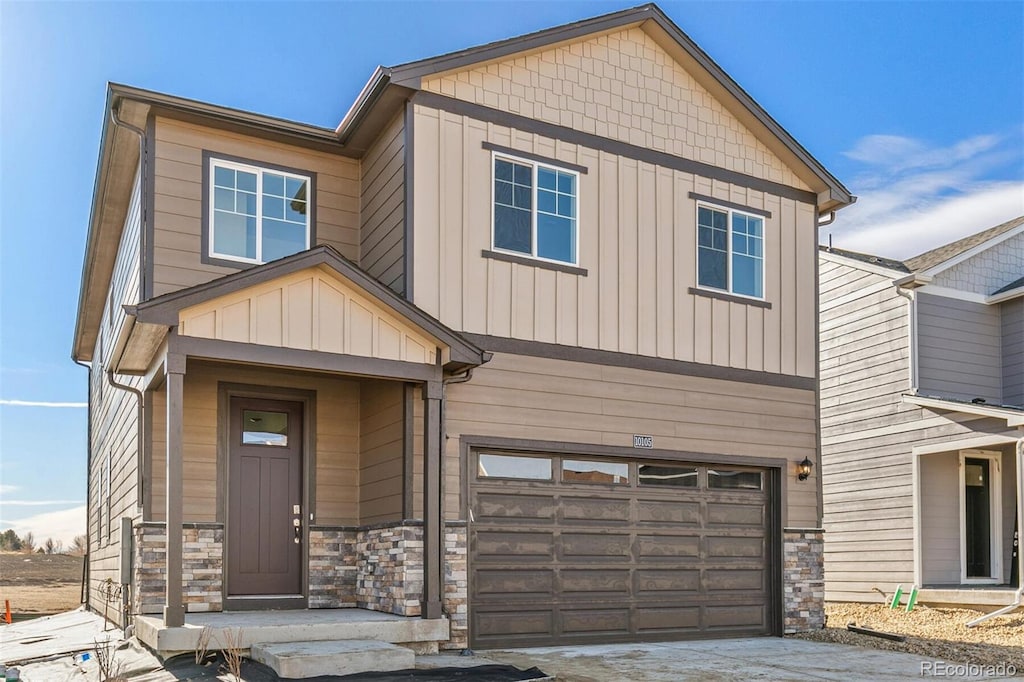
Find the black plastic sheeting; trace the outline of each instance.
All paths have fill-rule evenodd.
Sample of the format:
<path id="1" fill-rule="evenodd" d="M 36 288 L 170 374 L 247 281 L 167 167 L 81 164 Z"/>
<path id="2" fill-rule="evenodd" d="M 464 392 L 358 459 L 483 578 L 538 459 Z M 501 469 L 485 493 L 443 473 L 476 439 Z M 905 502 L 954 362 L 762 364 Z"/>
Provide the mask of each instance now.
<path id="1" fill-rule="evenodd" d="M 364 680 L 368 682 L 460 682 L 470 680 L 477 682 L 514 682 L 547 678 L 544 672 L 535 667 L 525 670 L 521 670 L 510 665 L 489 664 L 480 666 L 424 669 L 415 669 L 387 672 L 378 672 L 339 676 L 331 675 L 302 678 L 307 682 L 359 682 Z M 164 663 L 161 680 L 166 680 L 168 673 L 180 682 L 216 680 L 218 675 L 227 671 L 223 656 L 211 654 L 203 663 L 196 664 L 194 654 L 183 654 L 167 659 Z M 246 658 L 242 663 L 242 679 L 246 682 L 282 682 L 281 678 L 269 667 Z M 132 681 L 145 682 L 147 676 L 132 677 Z"/>

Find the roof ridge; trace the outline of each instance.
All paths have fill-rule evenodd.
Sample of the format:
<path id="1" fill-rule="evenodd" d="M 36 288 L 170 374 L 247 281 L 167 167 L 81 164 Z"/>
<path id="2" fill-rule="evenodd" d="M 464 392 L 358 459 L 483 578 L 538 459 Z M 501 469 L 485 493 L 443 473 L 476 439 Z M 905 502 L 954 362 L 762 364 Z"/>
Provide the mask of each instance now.
<path id="1" fill-rule="evenodd" d="M 1022 215 L 997 225 L 980 231 L 922 253 L 904 261 L 907 267 L 914 272 L 930 269 L 937 266 L 1019 226 L 1024 225 L 1024 215 Z"/>

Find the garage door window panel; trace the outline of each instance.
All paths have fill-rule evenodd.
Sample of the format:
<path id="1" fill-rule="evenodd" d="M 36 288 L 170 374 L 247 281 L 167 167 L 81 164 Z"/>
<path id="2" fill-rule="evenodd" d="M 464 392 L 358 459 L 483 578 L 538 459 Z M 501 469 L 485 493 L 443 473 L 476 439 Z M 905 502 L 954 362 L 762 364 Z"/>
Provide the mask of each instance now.
<path id="1" fill-rule="evenodd" d="M 479 455 L 478 472 L 478 478 L 501 478 L 546 481 L 552 480 L 553 467 L 551 458 L 514 456 L 510 455 L 483 454 Z"/>
<path id="2" fill-rule="evenodd" d="M 708 469 L 708 487 L 714 489 L 726 489 L 759 491 L 763 490 L 763 477 L 761 472 L 720 470 Z"/>
<path id="3" fill-rule="evenodd" d="M 603 462 L 580 460 L 564 460 L 562 467 L 562 480 L 566 483 L 596 483 L 603 484 L 624 485 L 629 483 L 629 464 L 622 462 Z"/>
<path id="4" fill-rule="evenodd" d="M 638 481 L 641 486 L 663 486 L 696 488 L 698 484 L 698 470 L 694 467 L 682 467 L 674 466 L 641 464 L 638 468 Z"/>

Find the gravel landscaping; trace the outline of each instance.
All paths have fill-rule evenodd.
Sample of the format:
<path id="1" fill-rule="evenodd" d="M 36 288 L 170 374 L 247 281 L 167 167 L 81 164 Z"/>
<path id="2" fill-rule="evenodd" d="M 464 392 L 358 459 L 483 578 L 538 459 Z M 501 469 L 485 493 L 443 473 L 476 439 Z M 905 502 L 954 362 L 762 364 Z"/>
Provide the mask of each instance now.
<path id="1" fill-rule="evenodd" d="M 983 665 L 1014 665 L 1018 676 L 1024 676 L 1024 609 L 989 620 L 973 628 L 966 627 L 966 623 L 982 615 L 982 612 L 966 609 L 934 608 L 918 605 L 910 614 L 902 609 L 892 609 L 880 604 L 833 603 L 826 605 L 827 623 L 824 629 L 790 636 L 810 641 L 831 642 L 909 653 L 950 662 Z M 897 642 L 851 632 L 845 628 L 850 624 L 907 636 L 905 642 Z"/>

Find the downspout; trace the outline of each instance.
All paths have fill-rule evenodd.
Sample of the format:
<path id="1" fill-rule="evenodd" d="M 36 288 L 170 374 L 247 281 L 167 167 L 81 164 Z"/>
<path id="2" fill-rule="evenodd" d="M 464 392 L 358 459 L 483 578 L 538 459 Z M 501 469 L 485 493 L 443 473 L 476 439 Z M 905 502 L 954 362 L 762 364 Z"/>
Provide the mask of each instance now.
<path id="1" fill-rule="evenodd" d="M 81 603 L 89 606 L 90 596 L 89 583 L 90 579 L 91 533 L 89 529 L 89 523 L 92 518 L 92 508 L 91 504 L 92 498 L 89 489 L 88 481 L 91 480 L 91 470 L 93 449 L 92 444 L 92 366 L 72 357 L 74 363 L 88 370 L 87 391 L 87 486 L 86 552 L 83 562 L 83 569 Z"/>
<path id="2" fill-rule="evenodd" d="M 441 517 L 440 522 L 442 537 L 446 536 L 444 506 L 445 456 L 448 438 L 446 422 L 447 400 L 447 393 L 446 389 L 448 385 L 465 383 L 471 380 L 473 375 L 473 367 L 460 374 L 447 377 L 442 379 L 442 387 L 440 407 L 440 443 L 441 447 L 440 466 L 440 483 L 439 487 L 441 498 Z M 444 581 L 446 561 L 444 544 L 442 540 L 441 547 L 441 580 L 442 602 L 441 611 L 446 615 L 451 616 L 444 607 L 444 600 L 445 588 Z"/>
<path id="3" fill-rule="evenodd" d="M 1016 508 L 1018 535 L 1018 543 L 1020 543 L 1020 537 L 1024 530 L 1024 437 L 1020 437 L 1016 444 Z M 1007 606 L 966 623 L 967 627 L 973 627 L 989 619 L 1012 612 L 1024 606 L 1024 561 L 1018 561 L 1018 588 L 1013 602 Z"/>
<path id="4" fill-rule="evenodd" d="M 915 396 L 918 392 L 919 380 L 918 355 L 917 346 L 918 328 L 917 300 L 915 291 L 905 289 L 897 284 L 896 289 L 897 294 L 909 300 L 908 308 L 909 326 L 909 354 L 910 394 Z"/>
<path id="5" fill-rule="evenodd" d="M 147 185 L 148 167 L 148 161 L 146 157 L 145 131 L 120 119 L 118 115 L 116 105 L 112 105 L 110 111 L 110 118 L 115 127 L 122 127 L 137 135 L 139 139 L 139 154 L 140 212 L 141 218 L 139 246 L 139 299 L 143 300 L 146 296 L 145 283 L 147 243 L 147 223 L 149 218 L 146 214 L 146 205 L 145 190 Z"/>

